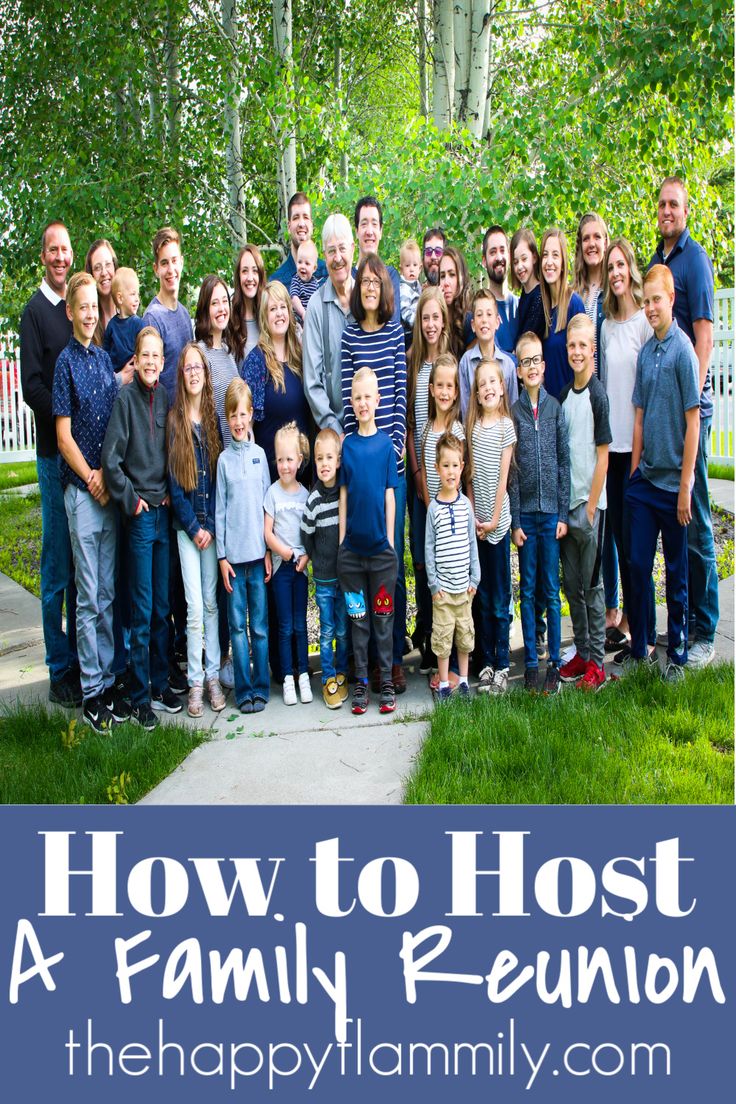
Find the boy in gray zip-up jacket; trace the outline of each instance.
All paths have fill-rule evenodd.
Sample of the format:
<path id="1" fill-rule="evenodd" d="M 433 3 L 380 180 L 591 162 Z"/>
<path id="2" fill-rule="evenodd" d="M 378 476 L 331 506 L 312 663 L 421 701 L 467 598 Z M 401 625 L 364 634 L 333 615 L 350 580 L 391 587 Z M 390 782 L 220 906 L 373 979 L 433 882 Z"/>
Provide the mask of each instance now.
<path id="1" fill-rule="evenodd" d="M 544 367 L 541 341 L 530 331 L 520 337 L 516 349 L 518 372 L 523 388 L 512 410 L 517 436 L 515 459 L 509 478 L 509 492 L 512 520 L 512 538 L 519 550 L 521 613 L 525 658 L 525 687 L 535 691 L 538 683 L 538 663 L 535 627 L 535 592 L 538 576 L 547 612 L 549 655 L 544 689 L 546 693 L 556 693 L 559 687 L 560 639 L 559 542 L 566 533 L 570 490 L 570 468 L 567 430 L 560 404 L 543 389 Z"/>

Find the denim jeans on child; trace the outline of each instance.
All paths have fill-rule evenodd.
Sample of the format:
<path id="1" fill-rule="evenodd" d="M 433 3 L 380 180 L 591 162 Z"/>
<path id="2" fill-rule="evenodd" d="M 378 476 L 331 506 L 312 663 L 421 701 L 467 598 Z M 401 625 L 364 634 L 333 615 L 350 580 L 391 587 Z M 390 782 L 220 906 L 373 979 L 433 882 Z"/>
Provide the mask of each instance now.
<path id="1" fill-rule="evenodd" d="M 321 675 L 323 684 L 338 673 L 346 674 L 348 665 L 348 618 L 344 597 L 339 582 L 315 584 L 315 597 L 319 612 L 320 626 L 320 643 Z"/>
<path id="2" fill-rule="evenodd" d="M 77 642 L 82 690 L 85 699 L 96 697 L 113 683 L 112 663 L 114 653 L 113 630 L 113 604 L 117 522 L 115 508 L 110 501 L 104 508 L 88 493 L 70 482 L 65 489 L 64 496 L 74 563 L 77 592 Z"/>
<path id="3" fill-rule="evenodd" d="M 186 630 L 187 642 L 187 679 L 189 686 L 202 685 L 204 677 L 208 680 L 218 675 L 220 665 L 219 620 L 217 601 L 217 582 L 219 574 L 216 547 L 214 540 L 202 552 L 184 530 L 177 530 L 177 539 L 187 610 Z M 204 637 L 206 665 L 203 672 L 202 657 L 203 631 Z"/>
<path id="4" fill-rule="evenodd" d="M 520 577 L 521 617 L 524 644 L 525 668 L 538 666 L 535 629 L 535 591 L 538 573 L 546 608 L 549 656 L 550 662 L 559 664 L 561 627 L 560 614 L 559 545 L 556 537 L 558 515 L 537 512 L 520 514 L 520 526 L 526 536 L 525 542 L 519 550 Z"/>
<path id="5" fill-rule="evenodd" d="M 76 666 L 76 591 L 69 530 L 58 466 L 58 456 L 48 457 L 37 456 L 37 461 L 42 517 L 42 541 L 40 571 L 42 614 L 42 620 L 47 662 L 51 680 L 59 680 L 70 667 Z M 66 598 L 66 633 L 62 627 L 62 611 Z"/>
<path id="6" fill-rule="evenodd" d="M 509 600 L 511 592 L 510 547 L 510 534 L 508 530 L 502 540 L 495 544 L 487 540 L 478 540 L 478 550 L 481 572 L 481 578 L 476 601 L 479 608 L 479 616 L 477 620 L 476 647 L 480 652 L 483 667 L 489 666 L 495 669 L 507 669 L 509 665 L 509 637 L 510 627 Z"/>
<path id="7" fill-rule="evenodd" d="M 631 527 L 630 564 L 631 590 L 631 607 L 629 611 L 632 655 L 639 660 L 645 656 L 648 619 L 646 611 L 648 594 L 657 545 L 657 537 L 661 534 L 665 562 L 668 639 L 667 655 L 675 664 L 684 665 L 687 661 L 688 559 L 687 529 L 679 524 L 677 517 L 678 494 L 661 489 L 642 476 L 638 467 L 630 478 L 626 494 Z"/>
<path id="8" fill-rule="evenodd" d="M 131 700 L 136 706 L 150 700 L 150 690 L 157 694 L 165 688 L 168 678 L 169 553 L 169 509 L 164 505 L 145 510 L 128 521 L 129 585 L 131 604 L 131 646 L 130 650 L 131 686 Z"/>
<path id="9" fill-rule="evenodd" d="M 294 560 L 287 562 L 283 561 L 273 575 L 271 583 L 277 611 L 278 623 L 279 658 L 284 676 L 293 672 L 292 637 L 296 643 L 298 675 L 308 671 L 307 615 L 308 582 L 306 570 L 297 573 Z"/>
<path id="10" fill-rule="evenodd" d="M 235 701 L 238 706 L 257 696 L 268 702 L 269 696 L 268 646 L 268 621 L 264 561 L 258 560 L 232 565 L 236 575 L 231 578 L 232 593 L 228 595 L 228 617 L 233 661 Z M 248 642 L 250 635 L 250 650 Z"/>

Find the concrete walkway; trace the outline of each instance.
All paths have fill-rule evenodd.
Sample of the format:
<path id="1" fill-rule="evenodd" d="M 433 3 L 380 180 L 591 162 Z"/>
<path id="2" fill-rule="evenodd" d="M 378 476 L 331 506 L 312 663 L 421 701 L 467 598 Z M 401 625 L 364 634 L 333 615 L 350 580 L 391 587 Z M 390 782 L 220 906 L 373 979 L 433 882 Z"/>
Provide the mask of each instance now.
<path id="1" fill-rule="evenodd" d="M 151 804 L 398 804 L 426 730 L 426 719 L 432 707 L 426 677 L 418 675 L 418 653 L 406 657 L 408 691 L 397 699 L 397 709 L 394 715 L 380 716 L 374 699 L 364 717 L 353 717 L 347 705 L 330 712 L 322 702 L 319 676 L 313 678 L 314 703 L 285 707 L 278 687 L 272 685 L 272 699 L 264 713 L 246 717 L 230 704 L 217 716 L 208 710 L 199 722 L 191 721 L 184 712 L 172 718 L 163 715 L 164 722 L 173 720 L 208 730 L 210 738 L 141 802 Z M 0 703 L 47 701 L 48 679 L 41 628 L 40 601 L 0 573 Z M 716 657 L 727 661 L 734 658 L 734 577 L 719 583 L 721 617 L 716 638 Z M 512 625 L 512 684 L 524 675 L 519 620 Z M 713 500 L 733 512 L 734 484 L 726 481 L 711 481 Z M 569 619 L 563 618 L 563 647 L 572 640 Z M 666 628 L 666 609 L 657 607 L 658 628 Z"/>

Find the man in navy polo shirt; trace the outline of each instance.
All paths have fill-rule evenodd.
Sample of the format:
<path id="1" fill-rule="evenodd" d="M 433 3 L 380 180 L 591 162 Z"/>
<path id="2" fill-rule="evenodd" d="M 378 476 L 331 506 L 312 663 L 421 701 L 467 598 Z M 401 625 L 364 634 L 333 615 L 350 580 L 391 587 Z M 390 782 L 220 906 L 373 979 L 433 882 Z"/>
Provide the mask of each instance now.
<path id="1" fill-rule="evenodd" d="M 703 247 L 692 239 L 686 225 L 688 213 L 688 196 L 683 181 L 677 177 L 668 177 L 660 187 L 658 205 L 658 226 L 661 237 L 650 265 L 664 264 L 671 270 L 675 287 L 674 317 L 694 345 L 699 367 L 700 409 L 699 444 L 695 467 L 695 479 L 692 495 L 692 519 L 688 527 L 689 599 L 689 649 L 688 666 L 697 668 L 708 665 L 714 657 L 714 636 L 719 617 L 718 581 L 708 487 L 708 457 L 713 409 L 712 392 L 709 367 L 713 348 L 714 282 L 713 265 Z"/>

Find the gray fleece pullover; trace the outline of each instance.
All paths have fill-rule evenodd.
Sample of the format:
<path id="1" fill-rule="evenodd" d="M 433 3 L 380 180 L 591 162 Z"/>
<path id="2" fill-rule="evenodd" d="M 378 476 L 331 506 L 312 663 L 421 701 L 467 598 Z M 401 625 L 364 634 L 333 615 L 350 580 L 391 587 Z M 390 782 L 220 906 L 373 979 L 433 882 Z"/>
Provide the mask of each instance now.
<path id="1" fill-rule="evenodd" d="M 140 498 L 156 508 L 168 494 L 166 422 L 169 404 L 166 389 L 159 383 L 152 388 L 145 387 L 136 372 L 131 382 L 121 388 L 115 400 L 105 436 L 101 458 L 105 481 L 110 494 L 128 517 L 135 514 Z"/>
<path id="2" fill-rule="evenodd" d="M 227 559 L 231 564 L 251 562 L 265 557 L 264 519 L 263 501 L 270 484 L 269 468 L 264 450 L 253 442 L 231 440 L 230 445 L 218 456 L 215 527 L 218 559 Z"/>
<path id="3" fill-rule="evenodd" d="M 568 438 L 565 418 L 559 403 L 541 387 L 536 418 L 526 388 L 511 409 L 517 436 L 514 459 L 509 476 L 509 494 L 513 529 L 520 527 L 520 513 L 542 513 L 557 514 L 559 521 L 567 523 L 570 492 L 570 468 Z"/>

